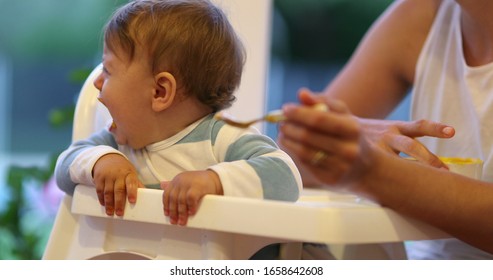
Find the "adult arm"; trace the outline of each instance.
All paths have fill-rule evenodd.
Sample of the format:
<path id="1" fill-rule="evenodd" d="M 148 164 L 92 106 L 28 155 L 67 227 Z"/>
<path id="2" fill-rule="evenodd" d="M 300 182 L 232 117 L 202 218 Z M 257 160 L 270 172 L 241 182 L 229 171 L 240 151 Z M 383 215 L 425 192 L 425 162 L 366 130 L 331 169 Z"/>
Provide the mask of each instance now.
<path id="1" fill-rule="evenodd" d="M 369 176 L 365 176 L 357 189 L 358 193 L 398 212 L 418 219 L 437 227 L 463 241 L 488 252 L 493 253 L 493 226 L 491 222 L 491 214 L 493 210 L 493 184 L 468 178 L 443 169 L 439 169 L 385 154 L 377 151 L 373 157 L 373 164 L 379 167 L 369 168 L 367 172 L 374 172 Z"/>
<path id="2" fill-rule="evenodd" d="M 331 110 L 327 112 L 316 111 L 307 106 L 298 106 L 290 105 L 285 107 L 286 122 L 281 126 L 280 141 L 290 152 L 298 157 L 302 166 L 327 187 L 342 191 L 351 192 L 375 201 L 398 212 L 426 222 L 472 245 L 489 252 L 493 252 L 493 227 L 490 216 L 493 210 L 493 184 L 471 179 L 451 172 L 445 169 L 435 168 L 421 163 L 400 158 L 389 153 L 368 139 L 357 118 L 351 115 L 343 103 L 334 102 L 328 104 Z M 317 151 L 323 151 L 327 156 L 315 164 L 312 160 Z"/>
<path id="3" fill-rule="evenodd" d="M 370 120 L 366 118 L 385 118 L 398 104 L 405 96 L 414 82 L 415 70 L 418 58 L 440 4 L 442 0 L 399 0 L 392 3 L 389 7 L 370 28 L 351 58 L 334 80 L 327 86 L 320 98 L 320 102 L 335 99 L 343 101 L 352 113 L 360 118 L 360 122 L 367 133 L 368 139 L 377 143 L 388 151 L 398 154 L 402 152 L 430 165 L 440 168 L 445 166 L 438 157 L 429 151 L 414 138 L 424 136 L 444 138 L 452 137 L 455 132 L 452 127 L 442 124 L 425 120 L 418 120 L 414 122 L 402 122 L 378 120 Z M 300 167 L 306 184 L 317 184 L 316 180 L 312 178 Z M 300 94 L 300 99 L 309 94 L 308 89 L 301 89 Z M 308 103 L 302 99 L 303 105 Z"/>
<path id="4" fill-rule="evenodd" d="M 392 3 L 389 7 L 375 22 L 364 37 L 351 58 L 334 80 L 330 83 L 324 91 L 324 95 L 332 99 L 338 99 L 344 101 L 351 112 L 357 116 L 367 118 L 385 118 L 398 104 L 404 98 L 414 81 L 415 70 L 418 58 L 431 26 L 441 0 L 399 0 Z"/>

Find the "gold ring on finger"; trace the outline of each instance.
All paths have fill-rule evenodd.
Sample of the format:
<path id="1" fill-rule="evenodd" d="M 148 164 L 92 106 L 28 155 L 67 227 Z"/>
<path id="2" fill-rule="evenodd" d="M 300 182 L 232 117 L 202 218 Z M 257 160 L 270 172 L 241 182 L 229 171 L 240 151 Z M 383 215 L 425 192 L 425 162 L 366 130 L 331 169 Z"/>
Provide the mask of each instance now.
<path id="1" fill-rule="evenodd" d="M 321 162 L 325 160 L 327 158 L 327 154 L 324 151 L 320 150 L 318 151 L 317 151 L 311 160 L 311 164 L 315 166 L 319 166 Z"/>

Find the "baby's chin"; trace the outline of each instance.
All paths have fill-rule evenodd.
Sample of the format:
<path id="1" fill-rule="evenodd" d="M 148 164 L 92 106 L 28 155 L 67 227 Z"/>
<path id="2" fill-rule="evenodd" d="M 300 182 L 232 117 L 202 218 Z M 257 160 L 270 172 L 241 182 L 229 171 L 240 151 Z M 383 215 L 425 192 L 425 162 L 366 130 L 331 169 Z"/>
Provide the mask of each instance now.
<path id="1" fill-rule="evenodd" d="M 112 120 L 108 127 L 108 130 L 113 133 L 116 129 L 117 127 L 116 123 L 113 121 Z"/>
<path id="2" fill-rule="evenodd" d="M 145 147 L 146 146 L 141 143 L 133 143 L 125 136 L 127 135 L 122 135 L 121 131 L 119 131 L 117 125 L 112 121 L 108 126 L 108 130 L 113 136 L 117 144 L 127 146 L 135 150 L 141 149 Z"/>
<path id="3" fill-rule="evenodd" d="M 112 133 L 114 137 L 116 142 L 118 145 L 122 145 L 129 146 L 128 143 L 129 142 L 125 140 L 127 139 L 122 139 L 122 137 L 120 137 L 114 133 Z"/>
<path id="4" fill-rule="evenodd" d="M 112 134 L 115 140 L 118 145 L 127 145 L 127 139 L 121 136 L 117 131 L 117 126 L 113 120 L 109 125 L 108 127 L 108 131 Z"/>

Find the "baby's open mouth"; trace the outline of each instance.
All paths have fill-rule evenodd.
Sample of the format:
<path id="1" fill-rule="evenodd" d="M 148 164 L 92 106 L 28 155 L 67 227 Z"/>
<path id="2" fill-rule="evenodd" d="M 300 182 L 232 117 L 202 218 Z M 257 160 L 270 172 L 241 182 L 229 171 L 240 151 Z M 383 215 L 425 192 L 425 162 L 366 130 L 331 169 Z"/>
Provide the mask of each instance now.
<path id="1" fill-rule="evenodd" d="M 111 132 L 113 132 L 116 128 L 117 127 L 114 121 L 112 120 L 111 124 L 109 125 L 108 130 Z M 102 103 L 104 106 L 103 100 L 102 102 L 102 98 L 98 97 L 97 96 L 98 101 Z"/>

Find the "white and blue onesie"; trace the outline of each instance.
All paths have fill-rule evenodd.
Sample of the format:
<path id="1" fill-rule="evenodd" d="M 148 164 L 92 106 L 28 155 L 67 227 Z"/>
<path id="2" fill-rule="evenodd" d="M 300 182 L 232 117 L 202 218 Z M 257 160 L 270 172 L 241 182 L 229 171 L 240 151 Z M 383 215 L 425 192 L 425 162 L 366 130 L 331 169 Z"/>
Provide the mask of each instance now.
<path id="1" fill-rule="evenodd" d="M 259 133 L 255 128 L 241 129 L 226 125 L 223 121 L 215 120 L 211 114 L 192 124 L 177 134 L 165 140 L 151 144 L 141 149 L 136 150 L 124 145 L 118 145 L 109 131 L 105 129 L 93 135 L 87 139 L 75 142 L 58 157 L 55 173 L 58 186 L 68 194 L 72 194 L 77 184 L 94 185 L 92 170 L 97 160 L 102 156 L 109 153 L 117 153 L 126 157 L 135 167 L 143 184 L 149 188 L 159 188 L 160 182 L 172 180 L 176 175 L 184 171 L 203 170 L 210 169 L 217 173 L 222 184 L 224 195 L 229 196 L 244 197 L 288 201 L 296 201 L 299 197 L 302 186 L 301 176 L 293 161 L 286 153 L 279 149 L 274 141 L 268 137 Z"/>

